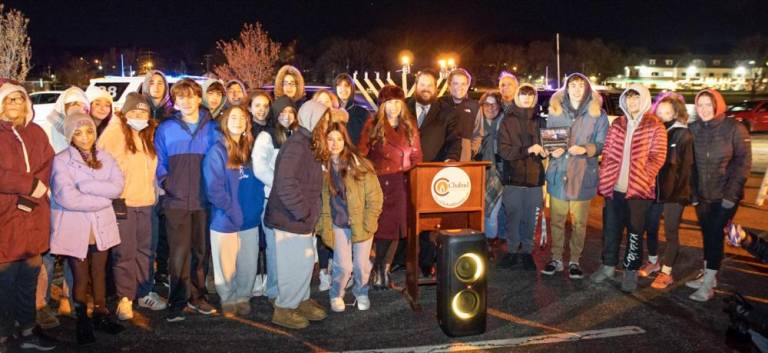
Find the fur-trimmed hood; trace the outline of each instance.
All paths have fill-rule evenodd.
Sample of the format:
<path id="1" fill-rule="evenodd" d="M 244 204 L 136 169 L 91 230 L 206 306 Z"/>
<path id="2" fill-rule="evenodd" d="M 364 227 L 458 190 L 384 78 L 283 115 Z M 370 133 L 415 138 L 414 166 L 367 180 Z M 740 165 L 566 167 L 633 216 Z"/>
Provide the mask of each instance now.
<path id="1" fill-rule="evenodd" d="M 587 111 L 589 116 L 596 118 L 601 115 L 602 105 L 602 98 L 600 94 L 592 89 L 589 79 L 585 76 L 579 73 L 573 73 L 566 80 L 564 86 L 555 92 L 550 99 L 549 110 L 549 114 L 552 115 L 559 116 L 563 114 L 564 107 L 567 96 L 567 87 L 570 80 L 575 77 L 581 77 L 587 85 L 586 90 L 589 94 L 586 99 L 589 100 L 583 104 L 587 104 Z"/>
<path id="2" fill-rule="evenodd" d="M 287 74 L 291 74 L 296 80 L 297 88 L 297 92 L 296 96 L 291 98 L 294 102 L 298 102 L 305 97 L 305 84 L 304 79 L 300 71 L 296 67 L 289 65 L 283 65 L 278 71 L 275 79 L 274 90 L 274 97 L 276 98 L 285 95 L 282 84 L 284 78 Z"/>

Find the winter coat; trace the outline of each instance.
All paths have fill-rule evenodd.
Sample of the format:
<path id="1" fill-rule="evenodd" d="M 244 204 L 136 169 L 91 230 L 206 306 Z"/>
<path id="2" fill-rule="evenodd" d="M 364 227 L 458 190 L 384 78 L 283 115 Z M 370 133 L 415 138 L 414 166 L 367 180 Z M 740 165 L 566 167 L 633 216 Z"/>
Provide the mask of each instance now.
<path id="1" fill-rule="evenodd" d="M 592 199 L 597 194 L 598 176 L 598 159 L 602 151 L 609 125 L 606 112 L 601 109 L 602 99 L 600 95 L 592 90 L 587 77 L 577 73 L 567 77 L 564 87 L 559 90 L 550 98 L 549 113 L 547 120 L 547 128 L 564 127 L 569 128 L 568 147 L 575 145 L 583 146 L 587 151 L 585 155 L 572 156 L 566 152 L 560 158 L 551 158 L 546 172 L 547 190 L 550 195 L 561 200 L 574 200 L 583 201 Z M 572 78 L 579 76 L 587 83 L 583 100 L 577 109 L 573 109 L 567 91 L 567 84 Z"/>
<path id="2" fill-rule="evenodd" d="M 651 99 L 649 91 L 644 87 L 638 84 L 633 84 L 620 96 L 620 105 L 625 115 L 618 118 L 612 123 L 605 141 L 603 152 L 603 158 L 599 172 L 599 193 L 606 198 L 612 198 L 614 190 L 621 181 L 622 163 L 627 163 L 627 182 L 626 199 L 655 199 L 655 192 L 656 176 L 666 160 L 667 135 L 664 126 L 654 114 L 649 112 L 651 105 Z M 630 115 L 626 103 L 626 95 L 631 89 L 640 93 L 640 110 L 636 119 L 636 126 L 631 136 L 627 136 L 630 121 L 627 119 Z M 626 138 L 631 138 L 630 151 L 626 155 L 625 146 Z M 629 157 L 629 162 L 623 159 Z"/>
<path id="3" fill-rule="evenodd" d="M 261 215 L 264 204 L 264 184 L 254 176 L 252 167 L 249 163 L 236 169 L 227 168 L 228 155 L 225 145 L 220 141 L 209 150 L 203 161 L 203 174 L 207 198 L 211 204 L 211 215 L 210 228 L 215 231 L 225 233 L 231 233 L 254 228 L 261 224 Z"/>
<path id="4" fill-rule="evenodd" d="M 71 146 L 55 156 L 51 181 L 52 189 L 52 214 L 51 253 L 83 259 L 87 257 L 90 236 L 93 235 L 97 249 L 102 252 L 120 244 L 120 239 L 116 217 L 111 201 L 119 197 L 124 188 L 124 177 L 116 161 L 107 152 L 97 149 L 97 157 L 102 163 L 101 169 L 93 169 L 85 163 L 79 151 L 75 147 Z"/>
<path id="5" fill-rule="evenodd" d="M 691 174 L 694 167 L 693 148 L 693 136 L 685 124 L 675 121 L 671 126 L 667 128 L 667 155 L 666 160 L 659 173 L 656 180 L 656 201 L 662 203 L 676 202 L 684 205 L 690 203 L 691 193 Z"/>
<path id="6" fill-rule="evenodd" d="M 151 156 L 138 133 L 135 129 L 129 128 L 137 153 L 131 153 L 126 146 L 126 141 L 121 120 L 116 118 L 104 131 L 97 141 L 97 147 L 106 151 L 116 160 L 124 176 L 125 186 L 120 196 L 125 202 L 128 207 L 145 207 L 154 205 L 157 200 L 157 193 L 156 172 L 158 161 L 157 156 Z"/>
<path id="7" fill-rule="evenodd" d="M 49 188 L 54 154 L 45 132 L 39 126 L 32 122 L 34 113 L 31 102 L 23 87 L 8 83 L 0 85 L 0 112 L 5 97 L 16 91 L 22 92 L 26 98 L 27 112 L 25 123 L 16 127 L 10 122 L 0 120 L 0 145 L 3 151 L 0 155 L 0 221 L 2 225 L 0 233 L 0 264 L 16 261 L 39 255 L 49 249 L 50 229 L 50 202 L 47 194 L 38 199 L 31 196 L 39 182 Z M 37 205 L 30 212 L 25 212 L 16 207 L 21 197 Z"/>
<path id="8" fill-rule="evenodd" d="M 70 145 L 65 136 L 64 131 L 64 119 L 66 114 L 65 107 L 65 101 L 78 101 L 86 107 L 89 107 L 89 102 L 84 91 L 78 87 L 72 86 L 61 93 L 55 102 L 52 110 L 44 121 L 40 121 L 41 126 L 46 133 L 55 154 L 67 149 Z"/>
<path id="9" fill-rule="evenodd" d="M 183 121 L 181 111 L 160 123 L 155 134 L 155 145 L 158 161 L 156 174 L 158 183 L 165 192 L 165 196 L 162 199 L 162 206 L 171 209 L 194 210 L 202 210 L 205 206 L 205 195 L 203 191 L 202 172 L 202 161 L 206 153 L 219 139 L 219 132 L 209 114 L 207 110 L 200 109 L 199 114 L 198 126 L 194 132 L 190 131 L 188 125 Z"/>
<path id="10" fill-rule="evenodd" d="M 385 143 L 378 142 L 372 146 L 370 142 L 370 132 L 374 127 L 376 119 L 370 119 L 364 127 L 358 147 L 361 155 L 369 159 L 376 170 L 377 175 L 382 175 L 406 172 L 422 161 L 423 156 L 421 150 L 418 130 L 414 131 L 413 140 L 413 144 L 409 143 L 405 130 L 402 124 L 397 130 L 387 122 L 383 123 Z"/>
<path id="11" fill-rule="evenodd" d="M 367 173 L 361 181 L 354 178 L 351 171 L 344 178 L 346 203 L 353 243 L 362 242 L 372 238 L 378 229 L 378 218 L 382 212 L 383 194 L 378 179 L 374 173 Z M 320 235 L 324 243 L 330 248 L 334 248 L 333 221 L 330 202 L 331 198 L 329 185 L 332 181 L 328 173 L 325 174 L 322 191 L 322 207 L 316 233 Z M 354 163 L 367 163 L 369 162 L 355 160 Z"/>
<path id="12" fill-rule="evenodd" d="M 274 91 L 274 95 L 275 99 L 285 95 L 283 88 L 283 80 L 286 75 L 289 74 L 293 75 L 296 81 L 296 96 L 291 98 L 298 108 L 306 101 L 305 84 L 304 79 L 300 71 L 296 67 L 289 65 L 283 65 L 278 71 L 275 78 Z"/>
<path id="13" fill-rule="evenodd" d="M 264 184 L 264 193 L 267 198 L 270 195 L 274 178 L 275 169 L 275 165 L 279 149 L 274 146 L 272 135 L 267 131 L 262 131 L 256 138 L 252 152 L 252 166 L 254 175 Z"/>
<path id="14" fill-rule="evenodd" d="M 145 95 L 150 103 L 151 109 L 151 117 L 159 122 L 163 121 L 168 118 L 173 116 L 176 112 L 171 99 L 170 86 L 167 78 L 164 73 L 158 70 L 151 70 L 145 74 L 144 80 L 142 84 L 140 93 Z M 149 90 L 149 84 L 153 75 L 157 74 L 162 76 L 165 84 L 164 96 L 157 105 L 154 100 L 150 95 Z"/>
<path id="15" fill-rule="evenodd" d="M 751 163 L 751 141 L 750 136 L 744 125 L 733 119 L 725 118 L 725 103 L 721 95 L 716 90 L 708 90 L 715 98 L 715 117 L 706 123 L 700 119 L 690 124 L 689 128 L 694 138 L 694 155 L 696 167 L 694 171 L 694 201 L 716 202 L 725 199 L 736 203 L 743 198 L 744 186 L 750 173 Z M 702 93 L 696 95 L 696 102 Z"/>
<path id="16" fill-rule="evenodd" d="M 443 162 L 448 159 L 458 161 L 461 155 L 461 141 L 457 131 L 455 115 L 452 109 L 442 109 L 441 105 L 436 101 L 431 104 L 422 124 L 419 128 L 420 145 L 423 153 L 423 160 L 426 162 Z M 407 101 L 406 105 L 410 111 L 412 116 L 418 118 L 417 114 L 415 97 L 410 97 Z"/>
<path id="17" fill-rule="evenodd" d="M 545 175 L 541 156 L 537 154 L 532 154 L 527 151 L 532 145 L 541 144 L 540 128 L 544 123 L 542 118 L 536 113 L 537 107 L 535 100 L 532 108 L 521 108 L 516 104 L 509 109 L 510 114 L 504 117 L 500 124 L 498 136 L 498 155 L 503 161 L 502 175 L 501 182 L 505 185 L 528 187 L 543 186 Z"/>
<path id="18" fill-rule="evenodd" d="M 354 95 L 352 95 L 343 108 L 349 114 L 349 119 L 346 125 L 350 138 L 355 145 L 359 144 L 360 137 L 363 129 L 367 121 L 371 119 L 371 114 L 364 108 L 354 102 Z"/>

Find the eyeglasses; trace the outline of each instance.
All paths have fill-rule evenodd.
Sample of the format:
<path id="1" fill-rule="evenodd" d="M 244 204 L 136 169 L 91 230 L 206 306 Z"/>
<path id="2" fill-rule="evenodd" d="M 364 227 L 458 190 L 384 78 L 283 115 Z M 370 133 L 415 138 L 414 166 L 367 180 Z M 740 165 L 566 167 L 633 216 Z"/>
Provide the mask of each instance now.
<path id="1" fill-rule="evenodd" d="M 16 97 L 7 97 L 7 103 L 10 104 L 18 104 L 18 105 L 22 104 L 26 102 L 26 98 L 23 96 L 20 96 Z"/>
<path id="2" fill-rule="evenodd" d="M 284 81 L 283 84 L 283 86 L 296 87 L 297 85 L 297 83 L 295 82 L 288 82 Z"/>

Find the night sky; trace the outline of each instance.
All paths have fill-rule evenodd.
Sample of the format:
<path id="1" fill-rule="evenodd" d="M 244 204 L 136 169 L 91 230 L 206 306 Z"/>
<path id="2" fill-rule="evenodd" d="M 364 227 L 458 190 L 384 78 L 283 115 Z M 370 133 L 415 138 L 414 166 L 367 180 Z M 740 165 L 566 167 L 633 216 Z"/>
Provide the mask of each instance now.
<path id="1" fill-rule="evenodd" d="M 540 0 L 518 1 L 353 1 L 345 2 L 323 1 L 207 1 L 203 4 L 191 1 L 156 0 L 111 1 L 29 0 L 5 0 L 5 6 L 22 10 L 30 19 L 30 34 L 36 59 L 41 61 L 61 50 L 105 50 L 111 47 L 128 47 L 149 48 L 168 56 L 178 55 L 179 51 L 200 55 L 214 51 L 216 40 L 235 37 L 244 22 L 261 21 L 274 39 L 284 43 L 297 39 L 301 48 L 311 47 L 330 37 L 387 39 L 407 47 L 438 46 L 442 49 L 462 51 L 478 43 L 500 41 L 523 44 L 535 39 L 550 39 L 556 31 L 567 37 L 591 38 L 598 37 L 624 47 L 646 47 L 650 52 L 664 53 L 688 51 L 699 53 L 723 53 L 728 51 L 736 40 L 754 34 L 768 34 L 768 1 L 731 0 L 727 1 L 582 1 L 570 0 L 554 1 Z"/>

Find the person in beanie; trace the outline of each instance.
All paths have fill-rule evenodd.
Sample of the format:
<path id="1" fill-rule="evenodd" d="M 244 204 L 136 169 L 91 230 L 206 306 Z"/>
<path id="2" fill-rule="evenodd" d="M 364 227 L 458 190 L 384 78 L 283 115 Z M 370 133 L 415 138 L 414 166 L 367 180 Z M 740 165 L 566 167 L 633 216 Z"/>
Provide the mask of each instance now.
<path id="1" fill-rule="evenodd" d="M 647 214 L 646 227 L 648 250 L 648 262 L 638 271 L 639 277 L 647 277 L 659 272 L 650 287 L 662 290 L 675 282 L 672 276 L 672 269 L 678 253 L 679 245 L 678 231 L 684 208 L 690 202 L 691 190 L 691 175 L 693 167 L 693 137 L 687 126 L 688 117 L 684 99 L 681 95 L 671 92 L 663 94 L 656 102 L 654 112 L 661 120 L 667 129 L 667 156 L 665 162 L 656 179 L 656 197 Z M 660 219 L 663 214 L 664 220 L 664 227 L 666 242 L 666 248 L 661 259 L 658 258 L 658 234 Z"/>
<path id="2" fill-rule="evenodd" d="M 282 145 L 299 127 L 296 108 L 292 100 L 286 96 L 278 97 L 270 109 L 270 114 L 277 120 L 275 125 L 258 134 L 252 151 L 253 173 L 264 184 L 265 206 L 271 193 L 274 178 L 276 159 Z M 264 208 L 261 217 L 266 246 L 267 280 L 267 287 L 266 294 L 271 303 L 276 299 L 278 289 L 277 284 L 276 255 L 274 230 L 264 224 Z"/>
<path id="3" fill-rule="evenodd" d="M 72 86 L 61 93 L 55 103 L 53 109 L 49 114 L 44 122 L 40 123 L 47 135 L 55 153 L 57 154 L 62 151 L 68 148 L 70 145 L 65 136 L 63 126 L 65 117 L 70 114 L 77 111 L 88 113 L 90 106 L 86 95 L 84 91 L 78 87 Z"/>
<path id="4" fill-rule="evenodd" d="M 352 76 L 346 73 L 342 73 L 335 77 L 334 83 L 335 91 L 338 98 L 340 107 L 348 113 L 349 117 L 346 123 L 347 128 L 351 141 L 355 146 L 358 144 L 363 127 L 368 120 L 370 119 L 371 115 L 366 109 L 355 102 L 355 95 L 356 91 Z"/>
<path id="5" fill-rule="evenodd" d="M 290 65 L 283 65 L 278 71 L 276 75 L 274 87 L 274 98 L 276 99 L 282 96 L 288 96 L 298 108 L 306 101 L 305 84 L 304 79 L 298 68 Z"/>
<path id="6" fill-rule="evenodd" d="M 323 308 L 310 298 L 310 283 L 315 261 L 314 230 L 319 218 L 321 207 L 322 169 L 318 154 L 320 139 L 319 133 L 313 133 L 321 120 L 330 121 L 330 110 L 319 102 L 307 101 L 298 111 L 299 128 L 281 146 L 276 159 L 273 187 L 268 200 L 264 219 L 266 226 L 274 230 L 278 292 L 274 303 L 273 324 L 293 329 L 301 329 L 307 327 L 310 321 L 322 321 L 327 315 Z"/>
<path id="7" fill-rule="evenodd" d="M 407 236 L 407 207 L 409 196 L 406 173 L 423 160 L 418 128 L 415 121 L 406 107 L 403 89 L 393 85 L 386 85 L 379 92 L 379 109 L 374 119 L 369 120 L 363 129 L 358 147 L 361 155 L 371 161 L 376 171 L 383 194 L 383 209 L 374 238 L 376 257 L 374 267 L 375 276 L 373 284 L 376 289 L 388 289 L 391 285 L 389 278 L 390 269 L 399 241 Z"/>
<path id="8" fill-rule="evenodd" d="M 222 112 L 227 104 L 226 90 L 222 81 L 217 79 L 207 79 L 201 86 L 203 91 L 202 104 L 211 114 L 214 119 L 218 121 Z"/>
<path id="9" fill-rule="evenodd" d="M 74 276 L 74 305 L 77 316 L 76 338 L 79 345 L 95 342 L 93 328 L 111 334 L 117 334 L 125 328 L 110 319 L 106 303 L 106 267 L 109 249 L 119 244 L 120 240 L 113 200 L 119 198 L 124 186 L 124 176 L 117 163 L 109 154 L 96 147 L 96 127 L 91 117 L 83 112 L 76 112 L 67 116 L 64 122 L 65 135 L 72 145 L 54 157 L 51 181 L 52 211 L 51 254 L 65 256 Z M 88 293 L 93 297 L 93 321 L 88 317 L 87 308 Z"/>
<path id="10" fill-rule="evenodd" d="M 250 94 L 246 103 L 249 111 L 252 117 L 252 127 L 251 131 L 254 141 L 261 132 L 266 130 L 273 125 L 272 116 L 270 109 L 272 103 L 272 99 L 267 92 L 261 90 L 257 90 Z"/>
<path id="11" fill-rule="evenodd" d="M 625 227 L 628 241 L 623 262 L 624 271 L 621 287 L 622 291 L 630 293 L 637 289 L 637 272 L 642 264 L 642 235 L 645 228 L 646 214 L 655 197 L 655 179 L 665 161 L 667 152 L 667 136 L 664 126 L 651 111 L 651 97 L 648 89 L 639 84 L 631 84 L 621 95 L 619 104 L 625 114 L 613 122 L 607 135 L 599 172 L 599 194 L 605 196 L 602 262 L 602 267 L 591 276 L 592 282 L 599 283 L 612 277 L 619 260 L 618 254 Z"/>
<path id="12" fill-rule="evenodd" d="M 598 159 L 602 151 L 609 124 L 605 111 L 601 109 L 602 100 L 600 94 L 592 90 L 589 80 L 583 74 L 575 73 L 567 77 L 564 87 L 550 97 L 549 114 L 547 121 L 548 128 L 568 127 L 568 147 L 553 150 L 546 172 L 547 191 L 550 197 L 551 235 L 552 233 L 551 259 L 540 273 L 547 275 L 551 275 L 564 270 L 563 259 L 566 219 L 571 216 L 571 235 L 569 245 L 570 253 L 568 267 L 569 279 L 583 279 L 583 272 L 579 263 L 584 245 L 590 201 L 597 194 L 598 174 Z"/>
<path id="13" fill-rule="evenodd" d="M 86 91 L 86 96 L 90 104 L 89 112 L 97 127 L 97 136 L 100 136 L 109 124 L 113 115 L 113 98 L 111 94 L 105 90 L 97 87 L 89 87 Z"/>
<path id="14" fill-rule="evenodd" d="M 151 70 L 146 73 L 141 87 L 140 92 L 150 99 L 151 107 L 151 117 L 157 121 L 160 122 L 173 115 L 174 115 L 174 108 L 171 96 L 170 86 L 164 73 L 158 70 Z"/>
<path id="15" fill-rule="evenodd" d="M 240 315 L 245 317 L 251 313 L 250 300 L 252 290 L 256 281 L 259 249 L 259 228 L 264 198 L 264 184 L 254 176 L 251 161 L 251 152 L 253 145 L 250 117 L 245 107 L 241 105 L 234 105 L 225 110 L 219 123 L 219 128 L 222 132 L 221 139 L 207 152 L 203 162 L 203 173 L 206 195 L 211 204 L 210 238 L 216 288 L 217 293 L 221 299 L 222 312 L 226 316 Z"/>
<path id="16" fill-rule="evenodd" d="M 347 284 L 354 277 L 353 292 L 359 310 L 367 310 L 371 307 L 368 295 L 368 281 L 371 270 L 370 255 L 373 237 L 378 227 L 378 218 L 382 210 L 383 195 L 373 166 L 356 152 L 343 123 L 333 122 L 325 130 L 326 142 L 323 146 L 322 154 L 324 170 L 324 179 L 320 220 L 316 229 L 322 240 L 333 252 L 333 278 L 329 293 L 331 309 L 336 312 L 343 312 L 346 308 L 344 297 Z"/>
<path id="17" fill-rule="evenodd" d="M 216 312 L 215 308 L 209 304 L 206 297 L 205 278 L 209 255 L 206 234 L 207 223 L 206 200 L 203 190 L 202 159 L 211 147 L 219 138 L 219 133 L 208 111 L 200 108 L 202 93 L 201 86 L 191 79 L 183 79 L 173 85 L 171 91 L 179 111 L 171 117 L 160 123 L 155 134 L 155 149 L 158 157 L 157 182 L 165 195 L 162 202 L 166 230 L 170 252 L 169 260 L 170 284 L 168 322 L 184 321 L 183 309 L 187 307 L 193 311 L 205 315 L 210 315 Z"/>
<path id="18" fill-rule="evenodd" d="M 166 309 L 166 301 L 153 291 L 153 281 L 150 276 L 153 256 L 151 232 L 152 228 L 152 209 L 157 200 L 156 179 L 157 157 L 154 144 L 154 134 L 158 124 L 155 120 L 150 118 L 151 106 L 146 96 L 131 91 L 126 98 L 121 112 L 114 123 L 110 124 L 98 140 L 97 147 L 109 153 L 117 162 L 125 177 L 125 185 L 120 196 L 126 206 L 126 218 L 119 220 L 118 225 L 120 233 L 121 243 L 112 249 L 113 263 L 112 269 L 119 301 L 116 314 L 119 320 L 128 320 L 133 318 L 133 303 L 138 299 L 138 306 L 155 311 Z"/>
<path id="19" fill-rule="evenodd" d="M 5 352 L 12 336 L 18 336 L 22 349 L 53 350 L 56 343 L 36 329 L 35 293 L 42 262 L 41 254 L 48 251 L 51 221 L 48 191 L 54 153 L 42 128 L 32 122 L 34 113 L 30 99 L 25 89 L 15 82 L 0 82 L 0 143 L 4 151 L 0 155 L 0 210 L 0 223 L 2 227 L 0 234 L 0 307 L 0 351 Z"/>
<path id="20" fill-rule="evenodd" d="M 723 237 L 723 230 L 736 213 L 740 201 L 744 195 L 744 187 L 750 172 L 751 164 L 751 147 L 750 136 L 744 125 L 733 119 L 725 118 L 726 105 L 722 96 L 717 90 L 708 89 L 700 92 L 695 96 L 696 113 L 699 119 L 688 126 L 694 138 L 694 150 L 695 168 L 693 193 L 692 197 L 698 220 L 702 230 L 704 249 L 704 268 L 699 277 L 686 283 L 687 287 L 697 289 L 689 298 L 696 301 L 706 302 L 714 297 L 714 288 L 717 284 L 717 274 L 720 268 L 724 252 Z"/>
<path id="21" fill-rule="evenodd" d="M 502 202 L 505 213 L 508 251 L 507 260 L 503 258 L 501 264 L 509 266 L 521 258 L 524 270 L 535 271 L 536 266 L 532 256 L 535 228 L 536 212 L 542 207 L 544 176 L 543 159 L 547 157 L 547 152 L 541 145 L 540 128 L 545 124 L 537 111 L 537 92 L 531 84 L 523 84 L 518 89 L 518 93 L 513 101 L 514 106 L 509 109 L 509 115 L 505 116 L 499 128 L 498 143 L 498 154 L 503 162 L 501 182 L 504 186 Z"/>

